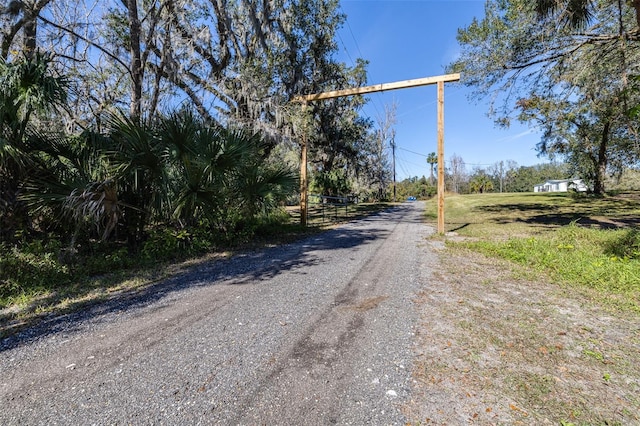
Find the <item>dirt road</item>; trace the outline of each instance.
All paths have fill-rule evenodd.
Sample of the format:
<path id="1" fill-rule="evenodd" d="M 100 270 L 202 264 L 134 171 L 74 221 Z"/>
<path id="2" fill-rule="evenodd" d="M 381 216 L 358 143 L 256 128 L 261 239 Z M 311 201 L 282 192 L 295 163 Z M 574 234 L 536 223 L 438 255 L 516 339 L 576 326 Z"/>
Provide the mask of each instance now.
<path id="1" fill-rule="evenodd" d="M 0 342 L 0 424 L 220 424 L 273 425 L 324 424 L 387 425 L 400 424 L 485 425 L 629 425 L 640 424 L 640 316 L 610 311 L 587 290 L 561 287 L 528 277 L 509 264 L 468 252 L 447 250 L 441 239 L 427 238 L 433 230 L 421 222 L 421 203 L 411 203 L 294 244 L 249 253 L 226 260 L 201 265 L 129 297 L 115 299 L 83 312 L 58 318 Z"/>
<path id="2" fill-rule="evenodd" d="M 56 319 L 0 343 L 0 424 L 404 424 L 406 419 L 403 408 L 410 400 L 418 312 L 413 305 L 417 294 L 423 290 L 435 260 L 434 250 L 424 242 L 431 230 L 421 222 L 422 203 L 411 203 L 291 245 L 259 251 L 197 267 L 134 296 L 101 304 L 87 311 Z"/>

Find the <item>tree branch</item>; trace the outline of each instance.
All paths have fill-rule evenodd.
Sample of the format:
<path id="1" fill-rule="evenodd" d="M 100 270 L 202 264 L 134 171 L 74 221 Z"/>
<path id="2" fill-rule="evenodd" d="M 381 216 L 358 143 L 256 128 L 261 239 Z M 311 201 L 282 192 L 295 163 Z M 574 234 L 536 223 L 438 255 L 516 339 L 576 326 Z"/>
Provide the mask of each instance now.
<path id="1" fill-rule="evenodd" d="M 68 28 L 66 28 L 47 19 L 39 15 L 38 18 L 44 23 L 60 30 L 64 31 L 96 48 L 113 60 L 118 63 L 130 74 L 131 72 L 128 65 L 115 55 L 107 50 L 107 49 L 89 39 L 74 31 Z"/>

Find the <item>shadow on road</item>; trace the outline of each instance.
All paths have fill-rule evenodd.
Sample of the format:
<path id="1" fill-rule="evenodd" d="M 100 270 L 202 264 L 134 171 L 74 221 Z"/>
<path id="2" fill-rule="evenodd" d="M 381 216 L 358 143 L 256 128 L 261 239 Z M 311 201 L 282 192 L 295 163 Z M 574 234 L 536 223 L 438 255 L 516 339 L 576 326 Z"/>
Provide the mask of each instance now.
<path id="1" fill-rule="evenodd" d="M 268 280 L 286 271 L 299 271 L 304 274 L 303 269 L 319 263 L 322 257 L 320 252 L 344 249 L 355 249 L 376 240 L 386 238 L 393 228 L 388 225 L 394 223 L 420 221 L 419 214 L 407 215 L 416 207 L 401 205 L 296 242 L 277 247 L 267 248 L 238 254 L 229 259 L 215 261 L 190 267 L 171 277 L 150 285 L 141 290 L 134 290 L 119 294 L 110 300 L 97 302 L 72 313 L 46 318 L 35 325 L 3 339 L 0 343 L 0 352 L 11 349 L 59 332 L 72 332 L 88 321 L 98 319 L 102 316 L 147 306 L 185 289 L 216 285 L 222 283 L 234 285 L 255 285 Z"/>

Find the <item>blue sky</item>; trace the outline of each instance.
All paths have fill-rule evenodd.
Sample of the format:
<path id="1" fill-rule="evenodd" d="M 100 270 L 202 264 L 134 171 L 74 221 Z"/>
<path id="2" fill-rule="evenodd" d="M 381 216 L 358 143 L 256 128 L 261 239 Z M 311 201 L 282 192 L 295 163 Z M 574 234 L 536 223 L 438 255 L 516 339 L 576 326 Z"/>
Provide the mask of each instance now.
<path id="1" fill-rule="evenodd" d="M 338 59 L 352 65 L 358 56 L 370 61 L 368 68 L 368 84 L 384 83 L 445 74 L 445 66 L 455 59 L 459 49 L 456 39 L 457 29 L 468 25 L 474 17 L 482 18 L 485 0 L 341 0 L 342 11 L 347 15 L 347 22 L 339 33 L 340 54 Z M 475 167 L 486 167 L 502 160 L 515 160 L 521 167 L 549 161 L 538 157 L 534 147 L 540 138 L 539 133 L 516 123 L 506 130 L 494 127 L 493 120 L 487 117 L 488 106 L 486 102 L 477 103 L 468 98 L 470 90 L 460 84 L 446 83 L 445 88 L 445 157 L 447 161 L 454 154 L 461 156 L 470 172 Z M 429 176 L 429 168 L 424 155 L 437 150 L 436 86 L 427 86 L 380 93 L 370 95 L 363 113 L 373 119 L 384 114 L 385 105 L 397 104 L 396 142 L 397 146 L 396 169 L 398 180 L 413 176 Z"/>

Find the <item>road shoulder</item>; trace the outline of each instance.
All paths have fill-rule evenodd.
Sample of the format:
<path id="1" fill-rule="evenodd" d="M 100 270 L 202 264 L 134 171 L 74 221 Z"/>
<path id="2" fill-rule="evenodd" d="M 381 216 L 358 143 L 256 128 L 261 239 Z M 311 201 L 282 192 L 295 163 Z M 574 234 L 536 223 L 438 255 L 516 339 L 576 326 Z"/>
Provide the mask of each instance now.
<path id="1" fill-rule="evenodd" d="M 599 306 L 586 295 L 543 282 L 532 282 L 514 276 L 513 265 L 470 252 L 451 251 L 440 246 L 438 263 L 424 270 L 426 285 L 416 304 L 421 316 L 417 346 L 412 401 L 405 408 L 410 424 L 633 424 L 640 422 L 640 323 L 636 315 L 612 313 Z M 432 247 L 438 248 L 438 242 L 433 241 Z"/>

